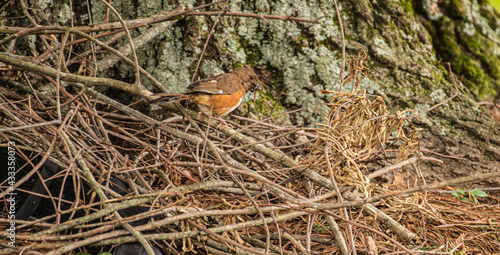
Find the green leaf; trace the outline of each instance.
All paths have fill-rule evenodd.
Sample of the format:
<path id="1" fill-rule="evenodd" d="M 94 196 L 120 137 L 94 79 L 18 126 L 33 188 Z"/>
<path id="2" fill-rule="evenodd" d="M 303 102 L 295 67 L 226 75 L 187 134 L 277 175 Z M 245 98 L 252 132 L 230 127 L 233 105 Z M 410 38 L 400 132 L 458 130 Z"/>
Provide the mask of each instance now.
<path id="1" fill-rule="evenodd" d="M 488 194 L 481 190 L 472 190 L 471 193 L 472 195 L 480 197 L 488 197 Z"/>
<path id="2" fill-rule="evenodd" d="M 450 194 L 452 195 L 458 199 L 460 199 L 460 195 L 459 197 L 458 193 L 454 192 Z"/>

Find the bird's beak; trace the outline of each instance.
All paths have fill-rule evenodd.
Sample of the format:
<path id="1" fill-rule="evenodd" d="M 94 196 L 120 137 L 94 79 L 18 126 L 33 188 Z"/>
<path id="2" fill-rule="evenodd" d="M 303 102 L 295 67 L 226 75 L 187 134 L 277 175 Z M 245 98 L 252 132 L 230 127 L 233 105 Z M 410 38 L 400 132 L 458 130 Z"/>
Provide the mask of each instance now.
<path id="1" fill-rule="evenodd" d="M 254 82 L 252 89 L 252 91 L 257 91 L 262 89 L 262 88 L 260 84 L 261 82 L 259 81 L 255 83 Z"/>

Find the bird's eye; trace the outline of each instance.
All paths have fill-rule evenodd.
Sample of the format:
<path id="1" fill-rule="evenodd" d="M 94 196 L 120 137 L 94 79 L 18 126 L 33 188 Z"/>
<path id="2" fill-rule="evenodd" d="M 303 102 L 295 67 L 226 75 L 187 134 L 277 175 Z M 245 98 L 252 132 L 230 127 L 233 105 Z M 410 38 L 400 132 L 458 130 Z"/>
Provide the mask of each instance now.
<path id="1" fill-rule="evenodd" d="M 253 76 L 249 76 L 251 80 L 252 78 L 253 80 Z"/>

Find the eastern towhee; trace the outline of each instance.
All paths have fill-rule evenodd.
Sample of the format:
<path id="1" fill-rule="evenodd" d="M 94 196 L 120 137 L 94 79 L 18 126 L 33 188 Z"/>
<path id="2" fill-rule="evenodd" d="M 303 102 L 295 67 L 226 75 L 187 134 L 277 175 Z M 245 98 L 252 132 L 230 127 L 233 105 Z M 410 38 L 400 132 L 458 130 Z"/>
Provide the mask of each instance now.
<path id="1" fill-rule="evenodd" d="M 220 117 L 226 115 L 236 109 L 241 103 L 246 92 L 249 91 L 256 91 L 261 89 L 258 78 L 254 71 L 248 68 L 240 68 L 231 72 L 218 75 L 213 77 L 200 80 L 190 84 L 187 88 L 187 92 L 182 94 L 164 93 L 154 94 L 160 97 L 152 102 L 160 105 L 177 101 L 190 99 L 195 102 L 203 113 L 208 116 L 212 115 L 218 117 L 225 125 L 225 123 Z"/>

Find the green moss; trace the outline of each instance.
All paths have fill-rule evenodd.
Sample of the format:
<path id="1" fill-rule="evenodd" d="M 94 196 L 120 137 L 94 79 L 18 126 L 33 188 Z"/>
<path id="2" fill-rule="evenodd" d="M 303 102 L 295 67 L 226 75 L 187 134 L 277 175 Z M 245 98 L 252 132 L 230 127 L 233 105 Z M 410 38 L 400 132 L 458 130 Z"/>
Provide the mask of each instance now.
<path id="1" fill-rule="evenodd" d="M 463 53 L 455 55 L 451 62 L 452 68 L 455 72 L 464 76 L 465 80 L 463 78 L 462 81 L 469 87 L 473 93 L 481 99 L 483 99 L 495 93 L 495 86 L 490 81 L 490 77 L 486 74 L 480 61 L 473 59 L 467 55 Z"/>
<path id="2" fill-rule="evenodd" d="M 450 10 L 449 15 L 461 19 L 466 19 L 466 13 L 467 9 L 464 5 L 462 1 L 463 0 L 451 0 L 448 6 L 449 10 Z"/>
<path id="3" fill-rule="evenodd" d="M 480 15 L 486 19 L 490 27 L 495 30 L 498 26 L 497 21 L 500 16 L 500 13 L 498 13 L 498 9 L 499 11 L 500 9 L 494 7 L 494 9 L 485 8 L 481 8 L 480 11 Z M 500 6 L 500 1 L 496 1 L 498 6 Z M 482 5 L 485 3 L 479 3 Z"/>
<path id="4" fill-rule="evenodd" d="M 277 103 L 276 97 L 273 93 L 266 91 L 262 90 L 258 92 L 257 98 L 255 103 L 253 100 L 248 100 L 247 103 L 253 114 L 254 114 L 260 119 L 267 118 L 272 111 L 271 116 L 275 116 L 280 114 L 284 112 L 285 108 L 281 104 L 279 101 Z M 274 109 L 271 108 L 274 106 Z"/>
<path id="5" fill-rule="evenodd" d="M 254 47 L 247 47 L 246 54 L 246 64 L 253 67 L 253 66 L 257 66 L 262 58 L 262 54 L 259 49 L 260 48 Z M 243 44 L 248 45 L 247 41 Z"/>
<path id="6" fill-rule="evenodd" d="M 412 14 L 412 17 L 415 13 L 415 11 L 413 7 L 412 0 L 401 0 L 400 3 L 402 4 L 400 4 L 406 12 L 408 12 Z"/>
<path id="7" fill-rule="evenodd" d="M 440 21 L 434 23 L 426 22 L 425 26 L 434 39 L 433 44 L 440 57 L 445 61 L 450 62 L 453 70 L 469 89 L 480 99 L 484 99 L 494 94 L 499 87 L 498 85 L 500 76 L 500 60 L 495 52 L 499 48 L 493 42 L 482 35 L 472 27 L 472 30 L 464 30 L 468 21 L 453 21 L 444 15 Z M 461 9 L 457 2 L 455 8 Z"/>
<path id="8" fill-rule="evenodd" d="M 235 63 L 233 65 L 233 69 L 241 68 L 244 67 L 242 63 L 240 62 Z"/>
<path id="9" fill-rule="evenodd" d="M 494 42 L 486 38 L 478 33 L 476 33 L 472 36 L 462 35 L 464 45 L 466 46 L 466 49 L 477 57 L 481 63 L 481 66 L 485 68 L 488 73 L 496 80 L 500 78 L 500 60 L 498 57 L 498 52 L 496 55 L 494 51 L 499 51 L 498 45 Z"/>

